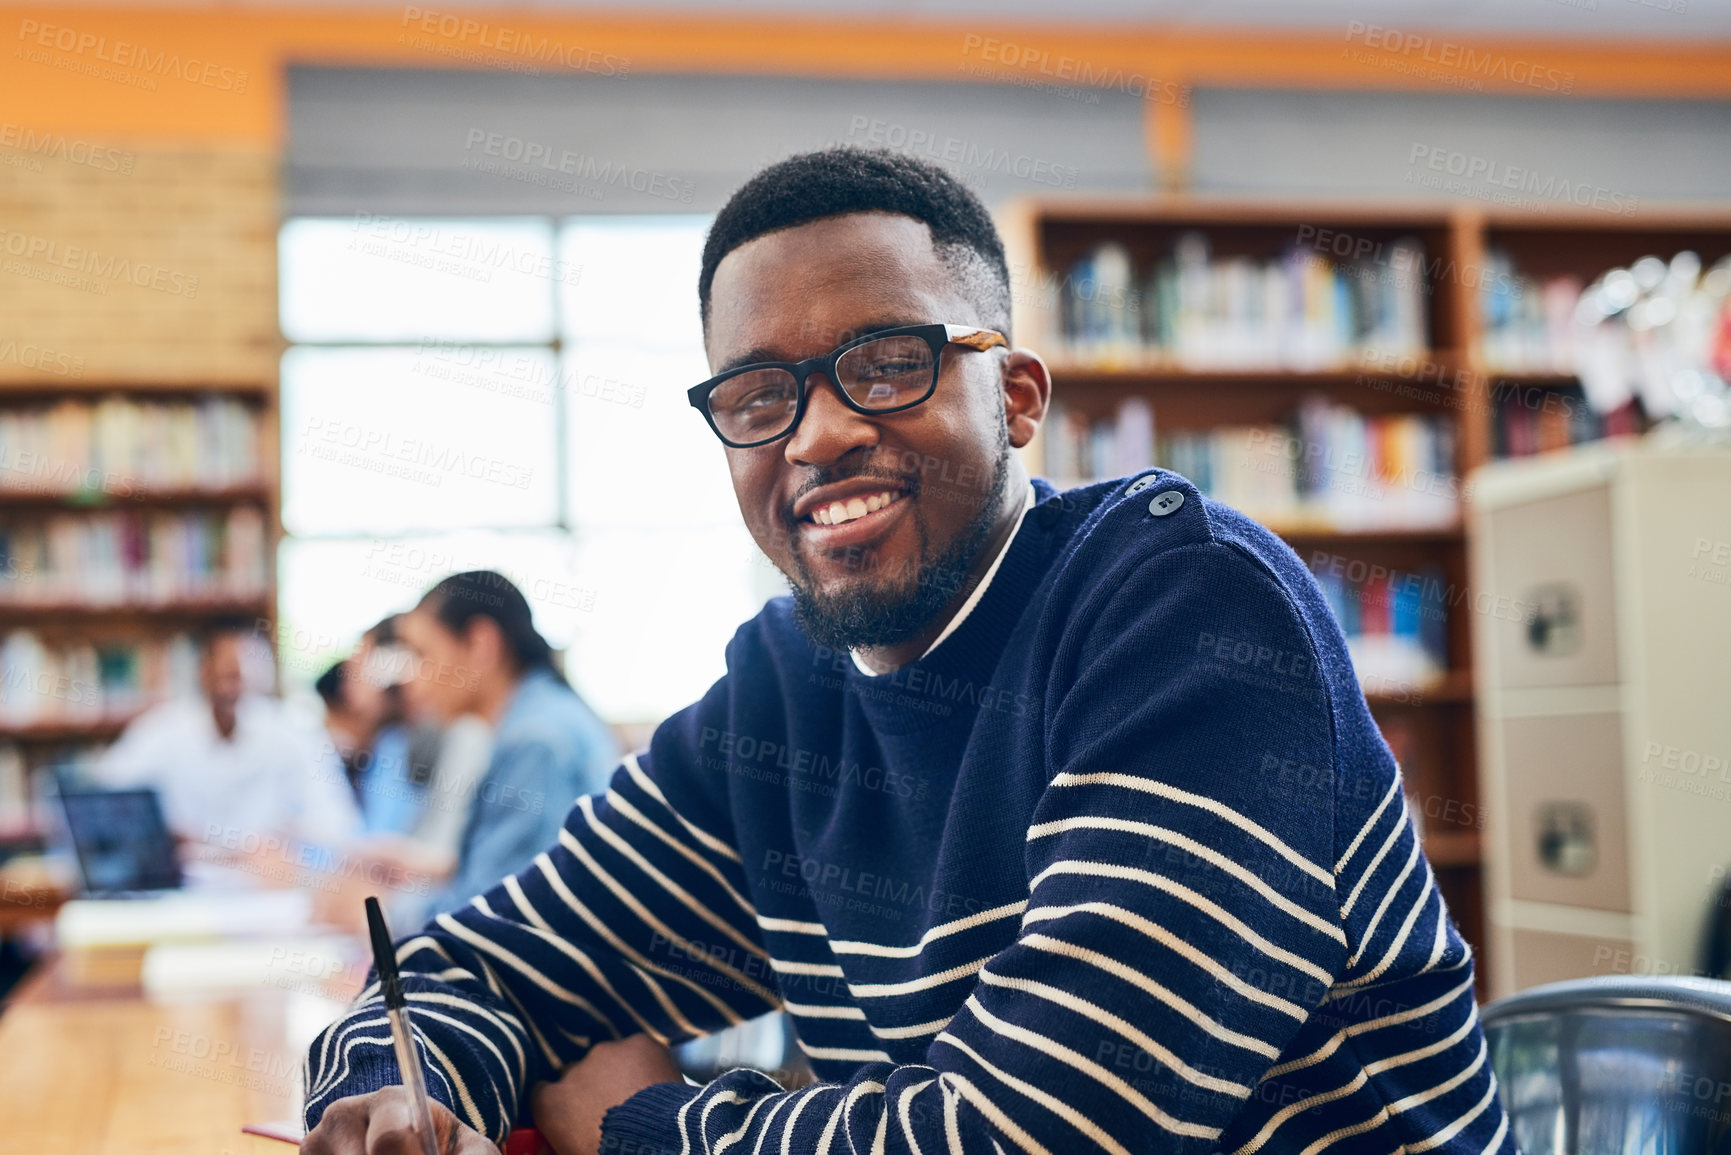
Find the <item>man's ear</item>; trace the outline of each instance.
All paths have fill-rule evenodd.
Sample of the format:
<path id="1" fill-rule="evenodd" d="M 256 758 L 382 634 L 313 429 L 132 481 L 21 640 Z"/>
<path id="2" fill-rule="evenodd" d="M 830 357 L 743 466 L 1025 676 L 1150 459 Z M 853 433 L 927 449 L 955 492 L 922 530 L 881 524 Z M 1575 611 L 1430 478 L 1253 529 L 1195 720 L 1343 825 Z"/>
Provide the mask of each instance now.
<path id="1" fill-rule="evenodd" d="M 1050 403 L 1051 380 L 1048 368 L 1038 354 L 1026 348 L 1013 348 L 1005 358 L 1002 369 L 1002 393 L 1009 438 L 1012 446 L 1019 449 L 1028 444 L 1044 418 Z"/>

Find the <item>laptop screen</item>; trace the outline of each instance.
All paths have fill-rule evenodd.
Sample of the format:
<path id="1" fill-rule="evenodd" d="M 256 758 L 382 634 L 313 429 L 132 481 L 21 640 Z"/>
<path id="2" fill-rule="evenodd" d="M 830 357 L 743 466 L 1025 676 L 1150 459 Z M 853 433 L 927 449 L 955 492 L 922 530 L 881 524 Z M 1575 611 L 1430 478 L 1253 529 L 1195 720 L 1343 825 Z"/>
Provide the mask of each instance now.
<path id="1" fill-rule="evenodd" d="M 155 790 L 147 789 L 105 791 L 75 791 L 60 794 L 68 826 L 88 892 L 94 894 L 179 888 L 183 880 Z"/>

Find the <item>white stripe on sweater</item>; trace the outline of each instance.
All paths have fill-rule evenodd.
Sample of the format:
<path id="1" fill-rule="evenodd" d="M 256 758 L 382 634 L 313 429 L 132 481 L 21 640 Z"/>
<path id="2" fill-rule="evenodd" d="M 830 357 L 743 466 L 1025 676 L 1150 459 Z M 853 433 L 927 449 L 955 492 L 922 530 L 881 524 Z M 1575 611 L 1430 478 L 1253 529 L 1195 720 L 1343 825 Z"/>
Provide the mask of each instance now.
<path id="1" fill-rule="evenodd" d="M 574 895 L 553 865 L 549 855 L 544 852 L 537 856 L 535 863 L 549 883 L 550 887 L 565 905 L 621 956 L 668 1016 L 681 1031 L 695 1036 L 703 1033 L 682 1014 L 665 990 L 649 975 L 653 973 L 687 986 L 713 1003 L 719 1001 L 685 977 L 651 962 L 632 948 Z M 735 1014 L 729 1025 L 736 1025 L 745 1019 Z M 724 1015 L 731 1012 L 724 1007 Z"/>
<path id="2" fill-rule="evenodd" d="M 903 982 L 849 985 L 850 993 L 856 998 L 889 997 L 933 988 L 976 974 L 994 956 L 988 955 L 968 963 Z"/>
<path id="3" fill-rule="evenodd" d="M 560 842 L 580 860 L 594 878 L 598 881 L 647 926 L 687 956 L 743 987 L 772 1007 L 778 1003 L 777 997 L 765 987 L 696 947 L 655 915 L 647 906 L 611 875 L 566 828 L 559 831 Z"/>
<path id="4" fill-rule="evenodd" d="M 1404 814 L 1393 825 L 1388 835 L 1350 893 L 1341 910 L 1341 916 L 1344 920 L 1351 912 L 1362 892 L 1374 876 L 1379 865 L 1407 826 Z"/>
<path id="5" fill-rule="evenodd" d="M 1401 788 L 1401 776 L 1398 771 L 1390 788 L 1368 821 L 1362 826 L 1345 852 L 1335 865 L 1334 870 L 1335 875 L 1340 875 L 1345 867 L 1378 820 L 1393 798 L 1397 796 Z"/>
<path id="6" fill-rule="evenodd" d="M 1060 874 L 1116 878 L 1138 882 L 1173 896 L 1208 915 L 1266 955 L 1317 979 L 1326 986 L 1333 979 L 1328 971 L 1305 958 L 1270 941 L 1217 903 L 1194 890 L 1155 872 L 1114 864 L 1065 859 L 1051 864 L 1039 873 L 1032 882 L 1032 890 L 1048 877 Z"/>
<path id="7" fill-rule="evenodd" d="M 917 956 L 933 941 L 994 921 L 1021 913 L 1026 907 L 1025 899 L 980 912 L 936 926 L 924 933 L 918 942 L 910 946 L 886 946 L 868 942 L 842 940 L 829 942 L 831 951 L 836 954 L 852 954 L 891 958 L 908 958 Z"/>
<path id="8" fill-rule="evenodd" d="M 766 931 L 797 934 L 816 935 L 821 936 L 827 934 L 827 929 L 820 923 L 770 917 L 757 915 L 756 920 L 760 928 Z"/>
<path id="9" fill-rule="evenodd" d="M 673 807 L 657 784 L 642 771 L 635 752 L 625 755 L 623 763 L 633 781 L 658 802 L 698 841 L 717 855 L 743 865 L 743 861 L 737 851 L 727 843 L 690 822 Z"/>
<path id="10" fill-rule="evenodd" d="M 863 1010 L 855 1006 L 843 1005 L 818 1005 L 802 1004 L 784 1001 L 782 1008 L 786 1013 L 799 1017 L 865 1020 L 866 1016 Z"/>
<path id="11" fill-rule="evenodd" d="M 680 841 L 646 816 L 628 799 L 610 787 L 605 794 L 608 804 L 704 872 L 717 882 L 748 917 L 756 917 L 755 907 L 739 893 L 715 865 L 696 853 L 688 844 Z"/>
<path id="12" fill-rule="evenodd" d="M 1186 1081 L 1209 1090 L 1239 1098 L 1247 1097 L 1251 1092 L 1250 1087 L 1198 1071 L 1162 1044 L 1123 1018 L 1067 990 L 1034 980 L 1000 976 L 987 969 L 980 974 L 983 984 L 1023 991 L 1070 1010 L 1108 1028 L 1160 1062 Z"/>
<path id="13" fill-rule="evenodd" d="M 934 1083 L 936 1079 L 927 1079 L 912 1085 L 905 1089 L 897 1101 L 897 1115 L 910 1155 L 924 1155 L 914 1134 L 909 1115 L 909 1111 L 913 1097 Z"/>
<path id="14" fill-rule="evenodd" d="M 1494 1101 L 1497 1089 L 1494 1079 L 1492 1079 L 1486 1093 L 1472 1109 L 1423 1141 L 1407 1145 L 1406 1152 L 1417 1153 L 1434 1149 L 1447 1142 L 1466 1128 Z"/>
<path id="15" fill-rule="evenodd" d="M 991 1063 L 965 1042 L 947 1032 L 938 1037 L 937 1042 L 946 1044 L 964 1053 L 999 1082 L 1047 1108 L 1095 1143 L 1114 1155 L 1129 1155 L 1128 1150 L 1083 1113 L 1057 1097 Z M 973 1106 L 1026 1151 L 1048 1155 L 1047 1149 L 1013 1121 L 1012 1117 L 961 1074 L 946 1072 L 940 1077 L 948 1084 L 952 1084 Z"/>
<path id="16" fill-rule="evenodd" d="M 1221 1129 L 1176 1118 L 1152 1102 L 1117 1075 L 1072 1049 L 1038 1032 L 994 1015 L 985 1008 L 976 995 L 970 995 L 965 1004 L 977 1020 L 996 1034 L 1038 1051 L 1086 1075 L 1134 1107 L 1143 1115 L 1167 1132 L 1184 1137 L 1211 1140 L 1218 1137 Z"/>
<path id="17" fill-rule="evenodd" d="M 1386 888 L 1375 913 L 1364 931 L 1357 950 L 1348 961 L 1348 968 L 1356 966 L 1374 940 L 1377 927 L 1408 877 L 1421 859 L 1421 846 L 1415 837 L 1407 862 L 1391 886 Z M 1425 892 L 1428 897 L 1428 886 Z"/>
<path id="18" fill-rule="evenodd" d="M 1308 1017 L 1308 1012 L 1297 1004 L 1268 992 L 1245 981 L 1217 961 L 1152 921 L 1121 907 L 1099 902 L 1091 902 L 1065 907 L 1043 907 L 1029 912 L 1028 919 L 1059 919 L 1073 912 L 1092 913 L 1126 925 L 1159 943 L 1206 972 L 1217 981 L 1245 998 L 1301 1021 Z M 1018 943 L 1063 954 L 1096 966 L 1157 995 L 1176 1009 L 1195 1009 L 1188 1002 L 1147 975 L 1104 955 L 1059 938 L 1037 934 L 1024 936 Z M 1246 1036 L 1236 1036 L 1247 1041 L 1237 1043 L 1273 1057 L 1279 1053 L 1261 1040 Z M 1200 1022 L 1218 1027 L 1216 1037 L 1228 1040 L 1237 1033 L 1197 1012 Z"/>
<path id="19" fill-rule="evenodd" d="M 639 1013 L 633 1005 L 622 998 L 590 956 L 557 932 L 527 899 L 514 875 L 506 879 L 506 886 L 519 910 L 541 933 L 543 941 L 573 959 L 614 1004 L 624 1009 L 641 1030 L 659 1044 L 666 1047 L 670 1039 Z M 616 1038 L 621 1034 L 610 1020 L 602 1018 Z"/>
<path id="20" fill-rule="evenodd" d="M 1276 891 L 1259 877 L 1234 860 L 1178 832 L 1149 823 L 1108 817 L 1080 816 L 1034 825 L 1028 832 L 1028 841 L 1075 829 L 1108 830 L 1138 834 L 1179 848 L 1237 879 L 1275 907 L 1343 945 L 1347 941 L 1339 926 L 1300 906 Z"/>
<path id="21" fill-rule="evenodd" d="M 1473 987 L 1471 978 L 1428 1003 L 1377 1019 L 1350 1024 L 1338 1031 L 1318 1049 L 1308 1054 L 1270 1068 L 1263 1078 L 1276 1078 L 1322 1061 L 1334 1053 L 1347 1038 L 1372 1031 L 1398 1025 L 1425 1017 L 1453 1002 Z"/>
<path id="22" fill-rule="evenodd" d="M 767 953 L 760 944 L 742 934 L 734 924 L 716 914 L 681 885 L 652 864 L 633 846 L 595 815 L 592 798 L 585 796 L 578 799 L 577 805 L 594 832 L 700 918 L 731 939 L 744 950 L 760 958 L 767 959 Z"/>
<path id="23" fill-rule="evenodd" d="M 1151 794 L 1212 813 L 1261 841 L 1290 862 L 1323 883 L 1333 885 L 1333 874 L 1303 856 L 1265 828 L 1226 805 L 1206 796 L 1185 791 L 1161 782 L 1139 776 L 1110 772 L 1079 774 L 1065 771 L 1055 776 L 1049 785 L 1056 787 L 1072 787 L 1084 785 L 1109 785 Z"/>

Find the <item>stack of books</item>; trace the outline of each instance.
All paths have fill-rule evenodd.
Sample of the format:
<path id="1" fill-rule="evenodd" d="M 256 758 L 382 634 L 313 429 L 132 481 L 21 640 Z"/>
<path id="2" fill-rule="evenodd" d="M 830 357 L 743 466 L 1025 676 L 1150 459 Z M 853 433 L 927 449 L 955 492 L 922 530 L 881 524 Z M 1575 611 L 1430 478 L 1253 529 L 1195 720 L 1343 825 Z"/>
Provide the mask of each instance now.
<path id="1" fill-rule="evenodd" d="M 31 605 L 150 606 L 191 601 L 246 600 L 261 597 L 268 589 L 267 526 L 262 510 L 244 504 L 225 511 L 131 511 L 62 515 L 0 526 L 0 604 Z"/>
<path id="2" fill-rule="evenodd" d="M 1347 367 L 1366 351 L 1399 355 L 1420 353 L 1428 346 L 1423 244 L 1409 237 L 1377 248 L 1375 259 L 1336 261 L 1315 248 L 1293 245 L 1272 260 L 1211 256 L 1208 237 L 1196 231 L 1179 235 L 1171 255 L 1148 269 L 1136 270 L 1127 249 L 1115 242 L 1101 245 L 1076 264 L 1060 283 L 1060 342 L 1070 359 L 1109 367 L 1158 366 L 1192 370 L 1268 369 L 1310 371 Z"/>
<path id="3" fill-rule="evenodd" d="M 153 492 L 216 490 L 258 483 L 260 478 L 258 414 L 236 397 L 212 397 L 196 401 L 143 401 L 120 397 L 0 410 L 0 491 L 56 495 L 103 493 L 124 497 Z"/>

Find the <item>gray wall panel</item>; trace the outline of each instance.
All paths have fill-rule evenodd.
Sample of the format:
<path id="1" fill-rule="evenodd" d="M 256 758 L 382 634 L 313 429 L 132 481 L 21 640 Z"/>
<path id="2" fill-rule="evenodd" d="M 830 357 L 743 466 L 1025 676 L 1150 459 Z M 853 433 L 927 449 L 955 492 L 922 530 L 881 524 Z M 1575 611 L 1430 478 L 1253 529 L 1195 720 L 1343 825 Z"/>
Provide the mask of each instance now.
<path id="1" fill-rule="evenodd" d="M 1520 198 L 1563 211 L 1572 196 L 1610 213 L 1633 201 L 1731 199 L 1731 103 L 1488 96 L 1460 94 L 1263 91 L 1208 89 L 1195 92 L 1195 182 L 1199 192 L 1386 197 L 1456 197 L 1488 204 Z M 1429 167 L 1432 157 L 1440 159 L 1442 170 Z"/>
<path id="2" fill-rule="evenodd" d="M 1101 91 L 1065 95 L 994 83 L 890 83 L 781 78 L 636 74 L 621 78 L 582 75 L 528 76 L 494 72 L 298 68 L 291 70 L 286 210 L 291 214 L 585 213 L 714 211 L 748 175 L 776 157 L 832 143 L 885 144 L 944 162 L 990 201 L 1053 191 L 1145 192 L 1154 187 L 1145 149 L 1144 102 L 1122 93 Z"/>

